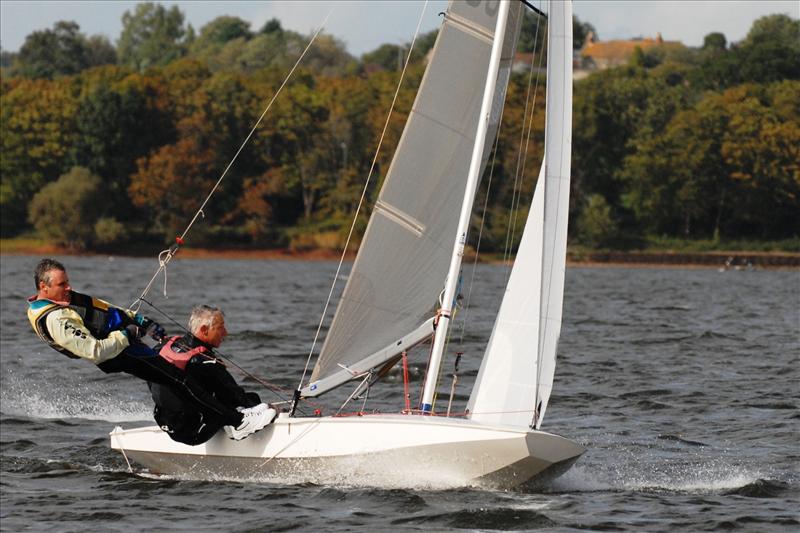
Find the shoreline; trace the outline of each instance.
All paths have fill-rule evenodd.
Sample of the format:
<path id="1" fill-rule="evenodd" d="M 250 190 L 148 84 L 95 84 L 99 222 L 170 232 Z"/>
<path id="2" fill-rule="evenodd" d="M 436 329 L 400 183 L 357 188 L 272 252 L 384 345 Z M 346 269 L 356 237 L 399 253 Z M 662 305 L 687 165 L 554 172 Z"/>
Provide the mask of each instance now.
<path id="1" fill-rule="evenodd" d="M 612 268 L 711 268 L 726 270 L 778 269 L 783 270 L 800 270 L 800 253 L 732 251 L 718 252 L 572 252 L 568 251 L 567 267 Z M 274 249 L 231 249 L 183 248 L 175 255 L 175 259 L 232 259 L 255 260 L 318 261 L 338 261 L 342 253 L 323 249 L 306 250 Z M 51 245 L 0 247 L 0 256 L 73 256 L 148 257 L 148 254 L 122 254 L 117 251 L 77 251 Z M 479 263 L 490 264 L 502 264 L 503 260 L 487 256 Z M 474 261 L 474 255 L 469 254 L 464 257 L 464 263 Z M 347 253 L 346 259 L 351 260 L 355 258 L 355 253 Z M 158 253 L 154 252 L 152 256 L 156 258 Z"/>

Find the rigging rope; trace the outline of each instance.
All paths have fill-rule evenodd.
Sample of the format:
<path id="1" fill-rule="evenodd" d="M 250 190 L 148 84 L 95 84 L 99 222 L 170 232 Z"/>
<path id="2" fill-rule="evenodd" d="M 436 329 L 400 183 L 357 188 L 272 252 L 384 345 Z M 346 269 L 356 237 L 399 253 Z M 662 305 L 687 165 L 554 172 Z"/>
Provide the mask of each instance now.
<path id="1" fill-rule="evenodd" d="M 526 95 L 526 99 L 518 153 L 517 166 L 515 174 L 513 193 L 503 259 L 505 263 L 509 260 L 515 234 L 521 196 L 521 189 L 524 178 L 524 172 L 532 129 L 536 101 L 538 92 L 543 54 L 541 49 L 539 55 L 539 64 L 536 69 L 536 79 L 533 100 L 530 110 L 530 116 L 528 120 L 528 106 L 530 101 L 531 83 L 533 79 L 534 63 L 536 56 L 536 48 L 542 19 L 538 16 L 534 38 L 534 48 L 531 60 L 531 66 Z M 506 277 L 507 283 L 511 269 L 509 266 Z M 528 123 L 526 137 L 526 120 Z M 523 139 L 525 145 L 523 151 Z"/>
<path id="2" fill-rule="evenodd" d="M 365 199 L 368 188 L 390 120 L 413 50 L 428 3 L 426 0 L 423 6 L 416 28 L 392 101 L 370 168 L 356 210 L 333 280 L 312 344 L 297 390 L 301 389 L 322 328 L 342 266 L 360 211 Z"/>
<path id="3" fill-rule="evenodd" d="M 519 206 L 514 203 L 518 182 L 517 178 L 522 175 L 524 179 L 525 165 L 529 144 L 540 78 L 541 63 L 543 54 L 539 54 L 539 65 L 536 69 L 536 82 L 534 90 L 533 102 L 530 108 L 530 117 L 528 121 L 528 105 L 530 101 L 531 86 L 534 70 L 534 61 L 541 19 L 537 16 L 537 23 L 534 38 L 534 48 L 531 60 L 531 65 L 527 89 L 525 106 L 523 116 L 517 166 L 509 218 L 509 226 L 515 225 Z M 469 287 L 464 309 L 464 314 L 461 324 L 461 332 L 459 344 L 462 346 L 470 307 L 469 306 L 477 265 L 482 237 L 494 173 L 496 159 L 500 136 L 504 122 L 504 115 L 501 116 L 495 141 L 494 150 L 482 213 Z M 503 259 L 505 263 L 510 253 L 508 231 Z M 526 123 L 528 122 L 527 137 L 523 154 L 522 142 L 525 137 Z M 542 12 L 529 5 L 541 16 Z M 523 161 L 521 172 L 519 161 Z M 513 243 L 513 230 L 510 237 Z"/>
<path id="4" fill-rule="evenodd" d="M 520 193 L 517 195 L 516 206 L 512 207 L 513 215 L 513 221 L 511 224 L 511 238 L 508 246 L 513 246 L 513 242 L 515 237 L 517 221 L 519 214 L 519 203 L 521 199 L 521 194 L 522 184 L 525 179 L 525 169 L 527 162 L 527 157 L 532 130 L 535 107 L 537 98 L 540 79 L 539 72 L 541 68 L 544 55 L 540 50 L 539 59 L 539 64 L 537 68 L 536 85 L 535 83 L 533 98 L 525 142 L 525 147 L 522 153 L 521 161 L 522 165 L 519 171 L 520 181 Z M 532 57 L 531 70 L 533 70 L 533 59 Z M 539 28 L 539 24 L 537 24 L 537 35 Z M 530 78 L 528 90 L 530 93 Z M 542 164 L 546 164 L 543 159 Z M 510 277 L 510 268 L 508 274 Z"/>
<path id="5" fill-rule="evenodd" d="M 470 280 L 468 288 L 468 292 L 464 307 L 464 315 L 461 324 L 461 330 L 460 334 L 459 345 L 463 346 L 465 330 L 470 307 L 469 307 L 479 255 L 482 237 L 491 189 L 495 166 L 498 146 L 503 124 L 503 116 L 502 113 L 498 126 L 498 130 L 493 151 L 492 163 L 490 168 L 490 172 L 486 189 L 486 196 L 484 201 L 475 252 Z"/>
<path id="6" fill-rule="evenodd" d="M 176 243 L 159 253 L 159 266 L 140 296 L 131 304 L 131 309 L 137 312 L 143 300 L 149 292 L 154 282 L 160 273 L 164 271 L 164 294 L 165 298 L 167 282 L 166 271 L 167 265 L 184 243 L 184 239 L 198 218 L 205 215 L 203 210 L 253 135 L 263 119 L 301 62 L 304 57 L 323 29 L 333 11 L 333 7 L 331 7 L 320 26 L 316 31 L 299 57 L 246 137 L 195 214 L 186 228 L 180 236 L 176 237 Z"/>

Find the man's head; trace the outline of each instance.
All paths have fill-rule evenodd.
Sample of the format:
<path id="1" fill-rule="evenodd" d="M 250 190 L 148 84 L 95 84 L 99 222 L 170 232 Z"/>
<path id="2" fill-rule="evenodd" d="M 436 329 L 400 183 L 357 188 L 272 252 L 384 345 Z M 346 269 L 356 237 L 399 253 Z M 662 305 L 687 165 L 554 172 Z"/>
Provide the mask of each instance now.
<path id="1" fill-rule="evenodd" d="M 198 339 L 213 347 L 218 347 L 228 333 L 225 327 L 224 313 L 219 308 L 202 305 L 198 305 L 193 308 L 189 321 L 189 331 Z"/>
<path id="2" fill-rule="evenodd" d="M 71 289 L 65 267 L 58 261 L 53 259 L 45 258 L 40 261 L 35 269 L 34 278 L 38 297 L 58 302 L 70 302 Z"/>

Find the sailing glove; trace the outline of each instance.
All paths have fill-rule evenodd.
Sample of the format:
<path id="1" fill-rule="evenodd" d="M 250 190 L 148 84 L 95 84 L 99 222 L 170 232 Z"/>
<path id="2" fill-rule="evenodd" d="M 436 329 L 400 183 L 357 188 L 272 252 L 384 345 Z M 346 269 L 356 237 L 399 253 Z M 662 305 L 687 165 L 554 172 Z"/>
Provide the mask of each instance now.
<path id="1" fill-rule="evenodd" d="M 138 313 L 136 313 L 133 318 L 135 323 L 139 326 L 146 329 L 154 322 L 147 317 Z"/>
<path id="2" fill-rule="evenodd" d="M 128 337 L 130 344 L 137 342 L 139 342 L 146 332 L 145 329 L 135 324 L 130 324 L 122 330 L 124 334 Z"/>
<path id="3" fill-rule="evenodd" d="M 157 341 L 163 340 L 166 336 L 166 332 L 164 328 L 159 324 L 155 322 L 151 321 L 146 330 L 146 334 L 152 338 Z"/>
<path id="4" fill-rule="evenodd" d="M 165 329 L 159 324 L 153 320 L 138 313 L 134 315 L 134 322 L 146 332 L 144 334 L 158 341 L 162 340 L 166 335 Z"/>

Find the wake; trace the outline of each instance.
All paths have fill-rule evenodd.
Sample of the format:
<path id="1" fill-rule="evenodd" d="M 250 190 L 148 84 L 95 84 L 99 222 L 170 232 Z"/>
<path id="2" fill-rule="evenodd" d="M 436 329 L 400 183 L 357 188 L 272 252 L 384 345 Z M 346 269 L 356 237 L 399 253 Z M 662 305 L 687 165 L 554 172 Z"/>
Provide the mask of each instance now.
<path id="1" fill-rule="evenodd" d="M 3 415 L 42 419 L 66 419 L 75 418 L 91 420 L 114 422 L 152 421 L 152 403 L 131 399 L 119 391 L 105 391 L 78 385 L 69 388 L 54 386 L 50 384 L 14 383 L 5 379 L 0 397 Z"/>
<path id="2" fill-rule="evenodd" d="M 547 487 L 554 492 L 640 491 L 664 491 L 684 493 L 717 493 L 740 489 L 758 482 L 769 477 L 763 472 L 748 469 L 740 465 L 726 464 L 716 460 L 712 460 L 707 463 L 680 466 L 664 464 L 658 466 L 654 465 L 641 464 L 627 471 L 607 471 L 591 466 L 575 465 L 560 477 L 550 482 Z"/>

